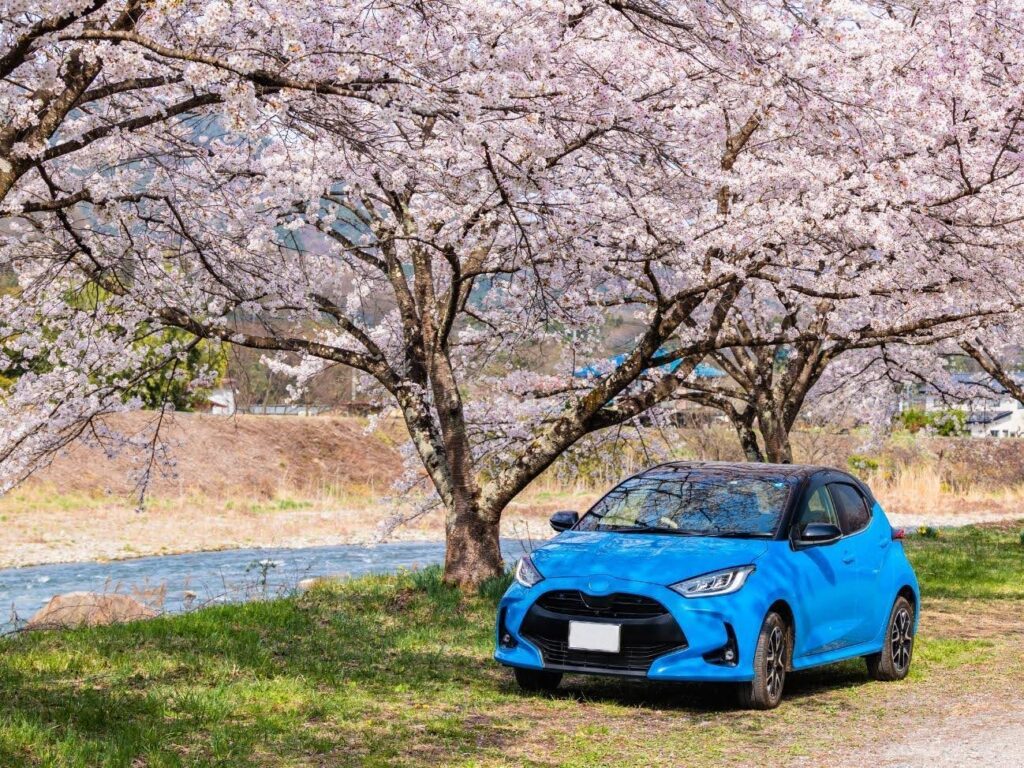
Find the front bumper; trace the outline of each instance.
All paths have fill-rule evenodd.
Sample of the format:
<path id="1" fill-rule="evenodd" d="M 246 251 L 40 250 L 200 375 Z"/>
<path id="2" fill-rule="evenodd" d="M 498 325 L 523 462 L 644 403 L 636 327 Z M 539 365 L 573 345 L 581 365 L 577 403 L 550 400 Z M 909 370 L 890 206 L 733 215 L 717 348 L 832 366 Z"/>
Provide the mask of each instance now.
<path id="1" fill-rule="evenodd" d="M 498 605 L 495 660 L 514 667 L 645 678 L 654 680 L 739 682 L 752 680 L 754 649 L 764 610 L 752 604 L 753 594 L 744 595 L 745 589 L 731 595 L 691 599 L 685 598 L 664 586 L 606 576 L 586 578 L 547 578 L 530 589 L 514 583 Z M 637 596 L 661 603 L 668 615 L 634 619 L 560 615 L 558 610 L 549 610 L 552 599 L 539 601 L 544 595 L 578 591 L 598 602 L 613 595 Z M 622 654 L 568 652 L 565 642 L 569 619 L 605 621 L 622 624 Z M 732 646 L 738 658 L 728 663 L 723 657 L 723 650 Z"/>

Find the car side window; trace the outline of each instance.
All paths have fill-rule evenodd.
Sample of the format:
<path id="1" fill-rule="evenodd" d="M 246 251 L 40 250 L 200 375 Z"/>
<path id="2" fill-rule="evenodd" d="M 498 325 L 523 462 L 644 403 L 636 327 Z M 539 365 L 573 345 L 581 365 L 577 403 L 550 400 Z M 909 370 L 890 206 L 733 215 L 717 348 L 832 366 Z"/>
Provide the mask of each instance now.
<path id="1" fill-rule="evenodd" d="M 807 525 L 815 523 L 825 523 L 839 526 L 839 522 L 833 502 L 825 486 L 821 486 L 808 497 L 802 507 L 796 525 L 798 531 L 803 532 Z"/>
<path id="2" fill-rule="evenodd" d="M 856 488 L 851 485 L 843 483 L 834 483 L 827 486 L 837 509 L 841 529 L 845 536 L 865 529 L 870 521 L 870 512 L 865 498 Z"/>

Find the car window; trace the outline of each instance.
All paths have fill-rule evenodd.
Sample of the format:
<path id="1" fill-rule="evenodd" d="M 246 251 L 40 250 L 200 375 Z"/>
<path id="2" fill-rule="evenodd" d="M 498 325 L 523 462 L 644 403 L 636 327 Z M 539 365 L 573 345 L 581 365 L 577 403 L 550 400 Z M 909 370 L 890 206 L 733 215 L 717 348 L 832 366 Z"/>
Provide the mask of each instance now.
<path id="1" fill-rule="evenodd" d="M 797 521 L 797 530 L 802 533 L 806 526 L 813 523 L 825 523 L 839 526 L 839 522 L 833 502 L 825 486 L 821 486 L 809 496 L 804 503 Z"/>
<path id="2" fill-rule="evenodd" d="M 853 486 L 845 483 L 833 483 L 828 486 L 831 495 L 834 502 L 839 519 L 841 528 L 844 534 L 855 533 L 866 528 L 870 520 L 870 512 L 866 501 L 862 494 Z"/>

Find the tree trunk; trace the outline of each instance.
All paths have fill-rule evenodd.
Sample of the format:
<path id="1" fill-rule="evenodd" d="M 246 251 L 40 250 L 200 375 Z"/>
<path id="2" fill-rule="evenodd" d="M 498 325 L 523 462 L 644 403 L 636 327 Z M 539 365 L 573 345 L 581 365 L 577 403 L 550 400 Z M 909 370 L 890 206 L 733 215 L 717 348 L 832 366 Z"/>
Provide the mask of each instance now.
<path id="1" fill-rule="evenodd" d="M 763 454 L 759 445 L 756 433 L 753 427 L 753 411 L 749 409 L 746 413 L 738 413 L 731 417 L 731 421 L 739 439 L 746 461 L 751 462 L 761 462 L 765 461 Z"/>
<path id="2" fill-rule="evenodd" d="M 446 582 L 455 584 L 464 590 L 473 589 L 489 578 L 501 576 L 505 570 L 500 548 L 499 527 L 500 516 L 490 515 L 470 500 L 456 499 L 446 518 L 446 548 L 444 568 L 444 577 Z"/>
<path id="3" fill-rule="evenodd" d="M 765 413 L 758 418 L 764 444 L 765 461 L 772 463 L 791 464 L 793 460 L 789 431 L 781 417 L 773 413 Z"/>

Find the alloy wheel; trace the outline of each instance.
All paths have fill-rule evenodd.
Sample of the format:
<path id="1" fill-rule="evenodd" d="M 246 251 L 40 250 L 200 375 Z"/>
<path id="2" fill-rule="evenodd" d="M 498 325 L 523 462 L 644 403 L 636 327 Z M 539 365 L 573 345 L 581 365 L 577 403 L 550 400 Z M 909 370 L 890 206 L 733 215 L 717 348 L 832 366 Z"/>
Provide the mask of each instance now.
<path id="1" fill-rule="evenodd" d="M 766 689 L 773 702 L 781 696 L 785 672 L 785 646 L 783 630 L 775 625 L 769 637 L 765 655 L 766 667 Z"/>
<path id="2" fill-rule="evenodd" d="M 909 666 L 912 646 L 912 618 L 909 611 L 905 607 L 901 607 L 898 611 L 893 620 L 890 636 L 890 649 L 892 662 L 895 668 L 901 672 Z"/>

